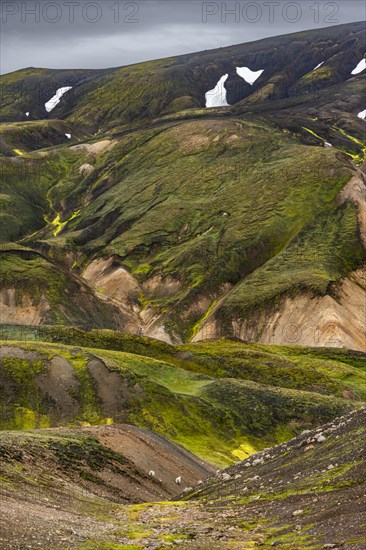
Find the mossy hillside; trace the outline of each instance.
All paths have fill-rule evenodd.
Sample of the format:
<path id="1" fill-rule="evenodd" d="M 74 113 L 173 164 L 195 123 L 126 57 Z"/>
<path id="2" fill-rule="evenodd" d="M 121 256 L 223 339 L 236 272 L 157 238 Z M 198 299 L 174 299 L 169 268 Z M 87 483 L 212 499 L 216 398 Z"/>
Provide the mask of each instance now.
<path id="1" fill-rule="evenodd" d="M 276 380 L 276 386 L 251 381 L 240 376 L 231 378 L 192 372 L 193 368 L 203 370 L 202 365 L 191 360 L 190 371 L 176 365 L 174 357 L 171 362 L 146 357 L 124 352 L 69 347 L 63 345 L 35 342 L 17 344 L 23 349 L 36 351 L 45 365 L 55 356 L 64 357 L 72 366 L 79 384 L 78 389 L 73 390 L 72 395 L 78 404 L 79 412 L 70 414 L 62 421 L 72 425 L 83 423 L 93 424 L 126 421 L 162 434 L 186 447 L 199 456 L 219 464 L 226 464 L 248 455 L 256 450 L 286 439 L 305 428 L 334 417 L 363 401 L 348 401 L 336 396 L 341 394 L 342 385 L 337 378 L 339 374 L 333 366 L 334 373 L 329 374 L 324 385 L 329 396 L 321 395 L 318 390 L 308 391 L 280 387 L 280 379 Z M 6 423 L 3 428 L 20 427 L 22 417 L 28 428 L 43 425 L 58 425 L 56 407 L 47 401 L 37 385 L 37 372 L 32 371 L 24 359 L 15 364 L 15 370 L 30 379 L 24 388 L 18 374 L 12 379 L 6 400 L 3 404 Z M 99 358 L 110 372 L 120 374 L 123 391 L 123 399 L 109 402 L 99 393 L 97 380 L 87 365 L 92 357 Z M 361 400 L 365 388 L 364 372 L 359 374 L 356 368 L 348 367 L 347 375 L 353 374 L 352 385 L 360 388 L 360 392 L 354 391 L 354 398 Z M 215 354 L 220 349 L 213 344 L 211 353 Z M 230 349 L 231 343 L 221 343 L 224 349 Z M 21 409 L 16 398 L 18 394 L 22 396 Z M 256 349 L 253 353 L 253 361 L 260 352 Z M 108 388 L 109 381 L 107 376 L 103 387 Z M 249 351 L 243 345 L 239 352 Z M 32 427 L 29 419 L 31 414 L 34 420 Z M 116 381 L 113 377 L 112 387 L 116 388 Z M 341 375 L 345 375 L 340 364 Z M 241 346 L 233 343 L 233 348 Z M 282 356 L 286 350 L 280 350 Z"/>
<path id="2" fill-rule="evenodd" d="M 179 394 L 196 396 L 200 395 L 202 387 L 213 382 L 213 378 L 207 375 L 191 372 L 164 361 L 160 361 L 149 357 L 145 357 L 130 353 L 103 350 L 101 357 L 105 360 L 111 360 L 108 364 L 110 368 L 116 368 L 116 365 L 120 366 L 123 373 L 127 369 L 139 375 L 145 376 L 153 382 L 165 387 L 172 392 Z"/>
<path id="3" fill-rule="evenodd" d="M 190 96 L 189 86 L 179 78 L 180 75 L 169 74 L 167 70 L 173 63 L 173 58 L 142 63 L 121 68 L 116 71 L 111 79 L 88 94 L 84 98 L 80 98 L 70 117 L 70 121 L 84 125 L 92 124 L 109 128 L 117 124 L 130 123 L 140 118 L 153 118 L 169 107 L 176 110 L 185 105 L 183 97 Z M 179 100 L 177 105 L 172 100 Z"/>
<path id="4" fill-rule="evenodd" d="M 52 198 L 52 191 L 55 186 L 65 188 L 80 175 L 79 169 L 84 160 L 86 155 L 76 153 L 71 149 L 63 146 L 58 149 L 49 149 L 36 152 L 25 153 L 15 158 L 1 158 L 1 171 L 2 175 L 0 200 L 2 208 L 0 218 L 2 233 L 2 241 L 7 242 L 22 241 L 25 237 L 33 239 L 42 238 L 42 229 L 49 224 L 52 234 L 56 233 L 55 221 L 61 208 L 60 203 Z M 69 211 L 65 203 L 63 207 L 65 219 L 75 214 L 72 207 Z M 49 245 L 41 242 L 37 247 L 44 252 L 48 252 Z M 51 123 L 31 123 L 43 127 L 43 125 Z M 64 189 L 65 196 L 68 190 Z M 62 195 L 59 200 L 63 199 Z"/>
<path id="5" fill-rule="evenodd" d="M 108 330 L 94 330 L 86 331 L 75 327 L 61 326 L 35 326 L 31 327 L 6 325 L 2 327 L 1 337 L 5 340 L 32 340 L 58 343 L 125 353 L 158 360 L 164 364 L 198 374 L 214 379 L 231 378 L 247 380 L 270 385 L 341 397 L 346 390 L 356 400 L 365 398 L 366 359 L 363 353 L 349 350 L 333 348 L 308 348 L 300 346 L 286 346 L 254 344 L 247 344 L 226 340 L 222 340 L 175 346 L 154 339 Z M 151 375 L 158 376 L 158 372 Z"/>
<path id="6" fill-rule="evenodd" d="M 1 260 L 0 272 L 1 276 L 1 285 L 3 289 L 15 289 L 15 300 L 17 306 L 24 307 L 24 297 L 30 298 L 33 307 L 38 308 L 43 322 L 61 324 L 69 324 L 84 325 L 86 320 L 100 326 L 114 328 L 118 327 L 116 312 L 113 307 L 99 300 L 87 285 L 65 270 L 50 262 L 44 257 L 30 250 L 6 250 L 0 254 Z"/>
<path id="7" fill-rule="evenodd" d="M 3 429 L 29 429 L 37 426 L 44 428 L 49 427 L 50 421 L 42 404 L 42 400 L 35 384 L 35 377 L 45 372 L 46 366 L 41 357 L 37 359 L 23 360 L 10 357 L 2 357 L 1 362 L 2 366 L 0 376 L 1 383 L 4 393 L 0 399 L 2 426 Z M 6 400 L 8 396 L 15 400 L 16 404 L 10 414 L 7 409 Z"/>
<path id="8" fill-rule="evenodd" d="M 192 369 L 203 374 L 208 374 L 217 378 L 235 378 L 254 381 L 260 383 L 324 394 L 341 396 L 345 390 L 351 392 L 355 399 L 365 399 L 365 384 L 366 362 L 364 354 L 346 350 L 314 348 L 306 348 L 295 346 L 266 346 L 258 344 L 243 344 L 221 340 L 216 342 L 200 343 L 180 346 L 184 358 L 182 364 L 188 369 Z"/>
<path id="9" fill-rule="evenodd" d="M 49 115 L 45 109 L 45 103 L 55 94 L 57 89 L 67 86 L 74 86 L 85 84 L 86 87 L 90 87 L 89 83 L 97 85 L 99 79 L 103 80 L 109 73 L 113 73 L 113 70 L 56 70 L 30 67 L 25 69 L 6 74 L 1 76 L 1 93 L 0 104 L 2 121 L 7 122 L 32 120 L 45 118 Z M 65 98 L 67 107 L 70 107 L 74 100 L 74 92 L 72 89 Z M 53 117 L 56 111 L 57 106 L 50 116 Z M 29 117 L 26 116 L 26 112 L 30 112 Z"/>
<path id="10" fill-rule="evenodd" d="M 9 460 L 14 453 L 22 454 L 25 452 L 38 455 L 39 459 L 43 459 L 48 450 L 54 452 L 62 467 L 71 469 L 78 468 L 84 464 L 91 467 L 97 472 L 103 468 L 111 459 L 123 465 L 126 461 L 122 454 L 113 452 L 112 450 L 100 445 L 96 439 L 86 432 L 64 429 L 57 429 L 37 430 L 24 431 L 5 431 L 1 433 L 1 445 L 6 446 Z"/>
<path id="11" fill-rule="evenodd" d="M 360 242 L 356 209 L 349 204 L 343 207 L 335 207 L 328 213 L 319 214 L 318 219 L 302 231 L 292 241 L 289 246 L 250 275 L 233 289 L 225 301 L 219 314 L 224 321 L 236 314 L 239 318 L 256 310 L 267 308 L 271 304 L 275 304 L 283 295 L 294 296 L 300 292 L 309 292 L 314 295 L 322 296 L 326 293 L 331 283 L 336 283 L 349 272 L 363 265 L 365 258 L 365 252 Z"/>
<path id="12" fill-rule="evenodd" d="M 212 119 L 208 121 L 189 121 L 174 127 L 168 126 L 131 133 L 109 152 L 96 159 L 94 173 L 84 178 L 73 169 L 64 181 L 53 187 L 49 194 L 52 207 L 61 224 L 58 230 L 52 225 L 37 237 L 47 239 L 52 248 L 82 250 L 84 258 L 101 254 L 116 255 L 141 281 L 158 273 L 178 279 L 183 283 L 181 292 L 172 298 L 146 295 L 145 299 L 171 318 L 172 328 L 186 339 L 201 316 L 190 312 L 190 307 L 201 295 L 215 297 L 222 284 L 235 285 L 262 266 L 266 273 L 260 279 L 268 280 L 261 290 L 263 298 L 248 291 L 248 300 L 257 303 L 299 288 L 311 288 L 322 293 L 328 284 L 359 265 L 364 258 L 358 240 L 355 208 L 337 206 L 336 197 L 351 175 L 334 150 L 296 145 L 290 136 L 271 128 L 261 121 L 219 120 Z M 276 274 L 279 268 L 282 273 L 279 281 Z M 235 301 L 235 291 L 230 300 Z"/>
<path id="13" fill-rule="evenodd" d="M 47 194 L 54 183 L 60 179 L 65 174 L 65 163 L 60 162 L 59 158 L 51 157 L 44 157 L 38 156 L 11 158 L 1 158 L 1 213 L 0 217 L 1 225 L 1 235 L 3 241 L 15 241 L 44 227 L 49 208 L 49 204 L 47 200 Z"/>
<path id="14" fill-rule="evenodd" d="M 21 156 L 31 151 L 35 151 L 58 145 L 65 145 L 71 143 L 66 134 L 70 134 L 73 139 L 83 137 L 83 134 L 77 129 L 69 125 L 62 121 L 55 120 L 43 121 L 4 123 L 0 126 L 0 151 L 7 156 L 14 156 L 22 154 Z"/>
<path id="15" fill-rule="evenodd" d="M 77 231 L 76 244 L 87 246 L 87 252 L 109 244 L 121 231 L 125 233 L 133 223 L 143 227 L 149 220 L 141 219 L 155 205 L 154 211 L 159 210 L 155 207 L 166 200 L 164 194 L 175 204 L 182 202 L 182 216 L 187 213 L 187 201 L 182 201 L 183 194 L 189 187 L 193 176 L 199 185 L 202 174 L 214 178 L 228 170 L 233 178 L 239 179 L 239 167 L 235 165 L 231 167 L 224 164 L 225 158 L 210 174 L 212 158 L 225 153 L 225 143 L 213 150 L 211 155 L 208 149 L 211 141 L 208 137 L 212 123 L 196 128 L 194 123 L 184 128 L 187 140 L 194 131 L 193 143 L 188 149 L 190 159 L 180 158 L 179 150 L 175 152 L 170 141 L 173 137 L 178 146 L 178 132 L 167 128 L 136 133 L 123 139 L 120 145 L 98 160 L 93 173 L 82 181 L 74 174 L 68 173 L 68 181 L 61 182 L 53 188 L 50 197 L 52 204 L 74 203 L 74 210 L 79 210 L 80 195 L 86 194 L 86 201 L 91 204 L 85 205 L 80 216 L 64 229 L 72 234 L 73 229 Z M 125 235 L 127 253 L 131 248 L 144 247 L 147 253 L 156 229 L 152 225 L 150 240 L 146 234 L 147 242 L 143 242 L 141 232 L 137 226 L 134 232 L 139 231 L 139 235 L 130 243 L 129 234 Z M 218 126 L 218 131 L 224 139 L 237 130 L 238 123 L 229 124 Z M 172 175 L 176 176 L 181 171 L 182 175 L 173 190 L 171 187 Z M 199 198 L 202 203 L 205 192 L 212 186 L 208 180 Z M 269 147 L 270 136 L 269 130 L 263 144 L 263 150 Z M 263 128 L 259 127 L 257 131 L 251 131 L 253 140 L 258 138 Z M 162 176 L 163 184 L 157 189 L 155 179 Z M 156 178 L 151 179 L 151 163 L 155 166 Z M 67 218 L 67 213 L 58 211 L 62 221 Z M 107 230 L 102 220 L 113 222 Z M 160 228 L 156 228 L 163 239 L 166 232 Z M 170 158 L 163 162 L 163 158 L 168 154 L 176 159 Z M 86 220 L 89 220 L 88 229 L 78 230 L 86 226 Z M 119 192 L 123 186 L 124 192 L 124 199 Z M 201 221 L 198 218 L 192 230 Z M 199 186 L 193 194 L 199 194 Z M 154 217 L 156 225 L 158 211 Z M 228 154 L 228 164 L 232 155 Z M 136 182 L 141 189 L 136 189 Z M 207 163 L 204 157 L 208 154 Z M 60 241 L 62 235 L 57 235 Z M 191 166 L 186 163 L 190 160 Z M 194 144 L 196 139 L 198 147 Z M 182 222 L 178 220 L 179 227 Z M 249 128 L 243 128 L 243 132 Z"/>
<path id="16" fill-rule="evenodd" d="M 364 51 L 363 28 L 361 23 L 333 27 L 323 31 L 316 30 L 271 38 L 265 40 L 153 61 L 105 71 L 57 71 L 29 69 L 3 76 L 5 121 L 14 116 L 18 120 L 25 116 L 26 111 L 32 111 L 34 117 L 45 116 L 44 103 L 59 86 L 74 85 L 70 98 L 56 107 L 55 112 L 59 118 L 67 117 L 82 126 L 107 128 L 114 125 L 139 120 L 148 121 L 160 114 L 173 109 L 204 104 L 206 92 L 214 87 L 222 74 L 229 73 L 229 88 L 235 87 L 230 96 L 234 103 L 272 84 L 274 97 L 287 97 L 287 89 L 312 70 L 319 60 L 327 60 L 327 67 L 335 76 L 334 81 L 340 82 L 348 79 L 356 56 L 362 57 Z M 234 67 L 248 64 L 265 69 L 263 75 L 253 88 L 239 81 Z M 40 98 L 35 102 L 34 88 L 41 88 Z M 29 109 L 29 99 L 33 100 L 32 105 L 40 108 Z M 351 38 L 353 43 L 352 48 L 347 47 Z"/>
<path id="17" fill-rule="evenodd" d="M 75 417 L 70 417 L 67 422 L 71 425 L 108 423 L 121 417 L 121 408 L 123 408 L 123 420 L 156 431 L 184 445 L 192 451 L 196 451 L 204 458 L 209 458 L 220 464 L 227 464 L 235 459 L 230 451 L 254 438 L 240 434 L 239 430 L 231 430 L 229 435 L 222 415 L 216 404 L 210 404 L 199 398 L 171 391 L 166 387 L 172 384 L 170 374 L 167 382 L 163 380 L 163 372 L 157 375 L 165 385 L 160 385 L 149 379 L 148 375 L 151 371 L 147 368 L 145 374 L 141 374 L 141 359 L 116 362 L 98 352 L 98 357 L 103 357 L 106 364 L 113 370 L 119 370 L 123 381 L 131 388 L 129 398 L 124 400 L 111 418 L 104 416 L 102 412 L 103 405 L 96 394 L 96 386 L 85 366 L 87 358 L 59 346 L 28 346 L 29 349 L 38 349 L 45 360 L 57 355 L 64 357 L 73 365 L 77 377 L 81 383 L 78 392 L 71 395 L 79 401 L 81 412 Z M 22 407 L 16 402 L 17 386 L 6 392 L 5 400 L 2 404 L 3 416 L 7 421 L 1 426 L 5 429 L 22 429 L 53 425 L 58 425 L 53 408 L 48 410 L 47 416 L 43 408 L 47 408 L 47 399 L 41 398 L 39 389 L 35 392 L 35 383 L 32 379 L 32 392 L 22 400 Z M 190 393 L 197 377 L 187 374 L 184 391 L 190 382 Z M 33 372 L 20 360 L 16 366 L 18 370 L 23 369 L 29 375 Z M 253 450 L 254 446 L 247 443 L 243 448 Z M 47 423 L 41 424 L 39 418 L 47 418 Z M 164 372 L 170 367 L 164 366 Z M 257 444 L 262 445 L 258 438 Z M 33 423 L 29 420 L 32 415 Z"/>
<path id="18" fill-rule="evenodd" d="M 287 97 L 269 101 L 260 101 L 252 105 L 244 101 L 232 107 L 232 114 L 239 116 L 264 116 L 267 122 L 271 122 L 282 129 L 284 133 L 290 133 L 302 143 L 309 145 L 322 146 L 327 142 L 346 154 L 358 165 L 365 159 L 365 147 L 364 124 L 356 115 L 362 108 L 362 102 L 360 102 L 365 84 L 365 76 L 363 73 L 338 84 L 327 85 L 324 89 L 300 90 L 295 84 L 294 95 L 290 89 Z M 331 119 L 335 123 L 328 124 Z"/>
<path id="19" fill-rule="evenodd" d="M 4 391 L 1 401 L 2 409 L 2 429 L 29 429 L 49 427 L 53 425 L 58 425 L 57 420 L 60 414 L 54 407 L 53 399 L 41 390 L 37 381 L 41 377 L 47 374 L 49 362 L 56 354 L 54 348 L 50 347 L 40 346 L 36 352 L 34 347 L 31 351 L 36 353 L 38 359 L 22 359 L 15 356 L 6 357 L 2 358 L 2 368 Z M 88 359 L 87 355 L 63 348 L 58 355 L 69 361 L 74 370 L 76 383 L 69 394 L 76 400 L 79 406 L 79 410 L 69 412 L 74 415 L 73 422 L 79 425 L 84 424 L 102 424 L 109 423 L 110 419 L 102 417 L 99 405 L 90 376 L 86 367 Z"/>
<path id="20" fill-rule="evenodd" d="M 139 307 L 152 306 L 173 339 L 189 340 L 212 315 L 220 319 L 223 334 L 231 336 L 231 320 L 250 317 L 256 310 L 276 310 L 282 297 L 307 292 L 320 296 L 333 288 L 331 284 L 362 264 L 365 258 L 359 240 L 355 206 L 338 206 L 337 195 L 351 176 L 352 165 L 338 148 L 359 163 L 364 155 L 362 123 L 355 115 L 363 77 L 349 78 L 354 60 L 348 49 L 341 46 L 352 32 L 353 54 L 360 48 L 360 24 L 329 30 L 324 34 L 294 35 L 268 40 L 269 51 L 259 59 L 265 66 L 264 80 L 287 69 L 273 99 L 225 110 L 187 109 L 187 97 L 202 103 L 206 87 L 215 83 L 223 70 L 230 72 L 249 55 L 256 65 L 258 44 L 241 45 L 231 49 L 150 62 L 103 73 L 73 74 L 75 89 L 51 114 L 76 121 L 78 131 L 89 125 L 91 143 L 111 137 L 119 142 L 109 151 L 91 155 L 84 149 L 72 150 L 66 145 L 27 154 L 22 143 L 13 142 L 14 159 L 5 159 L 5 187 L 1 197 L 5 240 L 23 240 L 28 246 L 42 252 L 55 263 L 79 275 L 92 259 L 111 256 L 143 283 L 157 275 L 175 280 L 181 288 L 172 296 L 160 291 L 142 291 Z M 319 56 L 338 48 L 343 52 L 329 62 L 338 84 L 320 91 L 316 102 L 311 105 L 312 93 L 288 97 L 287 89 L 319 62 Z M 37 147 L 38 132 L 63 123 L 50 120 L 5 124 L 5 134 L 21 136 L 16 128 L 28 132 Z M 32 89 L 31 72 L 5 75 L 4 84 L 13 92 L 26 79 Z M 64 78 L 67 73 L 35 71 L 35 79 Z M 28 187 L 21 172 L 28 167 L 36 167 L 37 183 L 31 174 Z M 79 172 L 84 163 L 92 166 L 89 174 Z M 327 137 L 334 145 L 334 149 L 321 147 Z M 19 171 L 7 174 L 9 160 Z M 347 105 L 340 99 L 344 92 L 351 99 Z M 183 109 L 160 119 L 161 113 Z M 310 44 L 303 60 L 304 44 Z M 90 315 L 85 324 L 96 323 Z"/>
<path id="21" fill-rule="evenodd" d="M 298 81 L 294 86 L 298 93 L 310 93 L 315 91 L 329 86 L 335 83 L 339 79 L 339 75 L 335 74 L 333 68 L 324 64 L 323 66 L 304 75 Z"/>

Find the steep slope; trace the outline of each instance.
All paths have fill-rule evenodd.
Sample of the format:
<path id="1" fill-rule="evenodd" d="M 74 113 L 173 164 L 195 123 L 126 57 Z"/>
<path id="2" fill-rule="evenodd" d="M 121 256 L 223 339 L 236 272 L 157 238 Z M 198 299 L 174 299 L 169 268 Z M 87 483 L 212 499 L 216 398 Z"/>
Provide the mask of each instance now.
<path id="1" fill-rule="evenodd" d="M 165 112 L 180 111 L 188 107 L 205 106 L 205 93 L 215 86 L 224 73 L 229 74 L 225 86 L 228 92 L 228 103 L 233 104 L 254 95 L 254 101 L 272 100 L 295 96 L 305 92 L 316 90 L 346 81 L 351 77 L 351 73 L 365 53 L 365 26 L 363 21 L 349 24 L 296 33 L 228 47 L 102 71 L 52 71 L 45 69 L 27 69 L 6 75 L 2 80 L 5 93 L 2 106 L 6 108 L 6 120 L 25 120 L 23 112 L 31 110 L 34 98 L 37 106 L 51 97 L 52 91 L 63 86 L 73 86 L 73 91 L 67 102 L 57 107 L 57 119 L 66 117 L 79 124 L 99 129 L 157 117 Z M 253 86 L 237 75 L 236 67 L 249 67 L 253 71 L 264 70 Z M 45 110 L 36 111 L 36 118 L 45 118 Z M 319 63 L 324 63 L 318 70 L 313 70 Z M 33 97 L 36 89 L 40 99 Z"/>
<path id="2" fill-rule="evenodd" d="M 204 122 L 189 122 L 161 130 L 143 131 L 121 140 L 110 149 L 99 154 L 100 160 L 84 149 L 54 153 L 48 161 L 57 167 L 58 183 L 45 185 L 48 203 L 39 205 L 48 226 L 24 241 L 27 246 L 85 277 L 96 290 L 115 300 L 133 316 L 135 327 L 140 326 L 146 333 L 176 340 L 192 337 L 197 330 L 194 326 L 219 299 L 228 300 L 229 317 L 234 315 L 234 302 L 239 302 L 240 314 L 298 288 L 322 295 L 327 291 L 329 284 L 361 264 L 364 256 L 357 232 L 356 208 L 348 201 L 340 205 L 336 197 L 353 174 L 335 150 L 299 145 L 290 138 L 259 122 L 245 122 L 238 119 L 221 121 L 212 119 Z M 13 239 L 32 231 L 41 220 L 25 223 L 21 218 L 10 224 L 5 208 L 4 224 Z M 43 168 L 37 181 L 45 182 L 51 173 L 44 164 L 44 159 L 31 159 L 31 166 Z M 102 256 L 107 259 L 105 274 L 98 275 L 90 260 Z M 20 200 L 18 195 L 6 203 L 10 206 Z M 256 290 L 256 280 L 261 281 L 261 293 Z M 228 324 L 220 334 L 231 334 Z M 24 157 L 16 161 L 21 165 L 29 160 Z M 113 287 L 125 289 L 119 296 Z M 20 287 L 15 280 L 10 288 L 16 287 Z M 264 154 L 267 164 L 260 164 Z M 85 324 L 93 324 L 88 317 Z M 121 318 L 120 326 L 127 325 Z"/>
<path id="3" fill-rule="evenodd" d="M 315 431 L 310 431 L 283 445 L 266 450 L 198 484 L 179 501 L 124 505 L 126 491 L 139 479 L 143 484 L 138 490 L 157 487 L 159 492 L 164 490 L 157 481 L 144 475 L 120 453 L 97 442 L 94 431 L 89 435 L 90 429 L 76 430 L 48 430 L 40 432 L 0 433 L 1 449 L 5 457 L 1 465 L 1 544 L 4 549 L 21 549 L 25 543 L 30 549 L 37 548 L 124 549 L 165 548 L 173 544 L 179 548 L 223 550 L 231 548 L 247 549 L 259 546 L 267 548 L 277 546 L 289 550 L 321 548 L 339 548 L 363 550 L 366 535 L 364 520 L 366 502 L 364 493 L 366 434 L 366 415 L 364 409 L 339 418 Z"/>
<path id="4" fill-rule="evenodd" d="M 160 60 L 119 69 L 110 82 L 80 99 L 68 120 L 82 124 L 112 128 L 119 125 L 137 124 L 139 120 L 155 118 L 160 115 L 206 104 L 205 93 L 214 88 L 223 75 L 228 75 L 225 85 L 227 100 L 230 106 L 248 98 L 249 104 L 280 99 L 320 90 L 326 87 L 344 82 L 352 77 L 352 72 L 365 53 L 365 22 L 359 22 L 330 28 L 298 33 L 182 56 Z M 264 70 L 252 86 L 237 74 L 236 67 L 248 67 L 253 71 Z M 321 62 L 325 63 L 318 71 L 313 70 Z M 364 108 L 361 96 L 357 103 Z M 112 109 L 106 108 L 105 99 Z"/>
<path id="5" fill-rule="evenodd" d="M 106 298 L 98 298 L 86 282 L 53 262 L 49 261 L 45 256 L 28 248 L 6 245 L 0 249 L 0 272 L 3 289 L 0 291 L 1 323 L 38 324 L 42 323 L 57 324 L 85 324 L 85 318 L 94 326 L 113 328 L 126 327 L 131 316 L 127 310 L 123 315 L 122 307 L 117 307 Z M 132 324 L 131 331 L 136 328 Z"/>
<path id="6" fill-rule="evenodd" d="M 362 110 L 365 73 L 352 74 L 366 47 L 363 22 L 280 37 L 106 71 L 22 71 L 1 77 L 6 91 L 5 120 L 23 120 L 3 123 L 1 138 L 3 174 L 1 221 L 3 240 L 34 251 L 37 266 L 13 253 L 13 266 L 1 277 L 2 299 L 6 311 L 5 322 L 55 323 L 118 328 L 172 342 L 208 339 L 224 336 L 264 342 L 346 347 L 366 352 L 364 305 L 366 293 L 363 274 L 365 262 L 365 122 L 356 115 Z M 19 87 L 31 88 L 43 78 L 52 86 L 73 86 L 46 119 L 26 122 L 16 113 Z M 228 74 L 226 90 L 231 107 L 204 110 L 206 92 L 213 88 L 224 72 Z M 252 86 L 236 73 L 237 66 L 263 72 Z M 54 266 L 62 274 L 64 293 L 55 288 Z M 30 299 L 21 271 L 36 291 Z M 47 262 L 42 279 L 38 275 L 38 262 Z M 6 111 L 13 93 L 15 98 L 13 115 Z M 52 315 L 44 314 L 44 295 Z M 88 289 L 77 299 L 76 288 Z"/>
<path id="7" fill-rule="evenodd" d="M 177 477 L 181 477 L 183 486 L 198 482 L 214 472 L 215 468 L 196 457 L 181 447 L 151 432 L 127 425 L 69 428 L 0 432 L 0 443 L 3 460 L 1 476 L 8 478 L 10 493 L 12 486 L 21 483 L 28 484 L 28 491 L 32 493 L 32 479 L 44 476 L 46 468 L 49 472 L 49 483 L 44 479 L 43 487 L 57 496 L 57 488 L 61 489 L 62 497 L 65 498 L 68 490 L 76 490 L 79 484 L 80 493 L 86 491 L 114 502 L 136 503 L 164 499 L 180 494 L 181 489 L 175 481 Z M 11 474 L 18 469 L 23 473 L 19 476 Z"/>
<path id="8" fill-rule="evenodd" d="M 366 401 L 365 356 L 361 353 L 333 350 L 283 347 L 249 346 L 226 341 L 177 347 L 109 331 L 86 332 L 49 328 L 39 332 L 34 326 L 28 333 L 8 334 L 23 338 L 22 342 L 4 342 L 0 349 L 1 416 L 0 429 L 18 430 L 61 426 L 106 425 L 112 423 L 130 423 L 168 437 L 210 462 L 225 465 L 265 447 L 289 438 L 306 428 L 310 428 L 361 405 Z M 55 343 L 39 342 L 38 337 L 59 342 Z M 25 342 L 28 337 L 38 340 Z"/>
<path id="9" fill-rule="evenodd" d="M 257 546 L 280 546 L 284 548 L 350 548 L 361 550 L 364 546 L 366 531 L 363 519 L 366 508 L 364 485 L 366 470 L 366 408 L 353 414 L 339 418 L 313 432 L 309 432 L 283 445 L 264 451 L 212 478 L 195 490 L 189 497 L 203 502 L 205 508 L 219 517 L 222 531 L 230 525 L 234 527 L 227 538 L 236 541 L 242 537 L 242 529 L 250 531 L 248 545 L 250 540 Z M 241 521 L 245 510 L 245 522 Z M 230 547 L 224 543 L 220 548 Z M 219 538 L 214 531 L 213 538 Z M 198 545 L 200 536 L 196 538 Z"/>
<path id="10" fill-rule="evenodd" d="M 112 73 L 114 69 L 100 70 L 55 70 L 32 67 L 10 73 L 1 77 L 1 122 L 16 122 L 46 118 L 49 114 L 46 109 L 45 104 L 55 95 L 57 90 L 63 87 L 72 87 L 63 98 L 64 110 L 66 105 L 70 106 L 74 102 L 75 88 L 80 86 L 84 90 L 91 90 Z M 55 106 L 55 110 L 52 110 L 52 118 L 56 114 L 60 106 Z"/>

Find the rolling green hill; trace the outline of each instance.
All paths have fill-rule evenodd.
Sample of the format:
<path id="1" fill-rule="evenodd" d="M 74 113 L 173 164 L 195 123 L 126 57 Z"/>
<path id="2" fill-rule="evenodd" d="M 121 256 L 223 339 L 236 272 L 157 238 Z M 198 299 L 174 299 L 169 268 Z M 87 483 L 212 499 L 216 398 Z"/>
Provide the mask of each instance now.
<path id="1" fill-rule="evenodd" d="M 366 366 L 364 354 L 338 350 L 278 346 L 248 345 L 222 340 L 217 342 L 176 346 L 111 331 L 95 331 L 87 332 L 48 327 L 40 330 L 34 327 L 21 335 L 23 340 L 3 340 L 1 349 L 0 382 L 2 387 L 0 428 L 17 430 L 61 426 L 95 425 L 126 422 L 152 430 L 171 439 L 211 462 L 227 464 L 270 445 L 288 439 L 293 435 L 361 405 L 366 401 Z M 16 338 L 15 328 L 9 327 L 6 337 Z"/>

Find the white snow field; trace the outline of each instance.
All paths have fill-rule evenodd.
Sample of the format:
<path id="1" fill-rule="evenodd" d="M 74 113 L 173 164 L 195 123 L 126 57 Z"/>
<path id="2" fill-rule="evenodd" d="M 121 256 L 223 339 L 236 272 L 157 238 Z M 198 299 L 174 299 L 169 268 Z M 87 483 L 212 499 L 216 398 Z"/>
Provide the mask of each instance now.
<path id="1" fill-rule="evenodd" d="M 216 85 L 214 89 L 210 90 L 205 94 L 206 104 L 207 108 L 228 106 L 226 95 L 227 91 L 224 85 L 228 77 L 228 74 L 224 74 L 220 79 Z"/>
<path id="2" fill-rule="evenodd" d="M 359 116 L 357 117 L 363 120 L 366 120 L 366 109 L 363 111 L 359 112 L 357 116 Z"/>
<path id="3" fill-rule="evenodd" d="M 366 67 L 366 60 L 364 57 L 358 64 L 355 68 L 351 73 L 352 75 L 356 75 L 361 73 Z"/>
<path id="4" fill-rule="evenodd" d="M 253 85 L 255 82 L 261 75 L 264 71 L 265 70 L 253 71 L 247 67 L 236 67 L 236 71 L 238 75 L 244 79 L 248 84 Z"/>
<path id="5" fill-rule="evenodd" d="M 66 86 L 68 87 L 63 87 L 58 89 L 55 94 L 49 101 L 45 103 L 45 108 L 47 112 L 51 112 L 56 106 L 60 101 L 63 95 L 73 87 L 70 86 Z"/>
<path id="6" fill-rule="evenodd" d="M 314 68 L 313 70 L 316 70 L 322 66 L 325 62 L 324 61 L 320 63 L 315 67 Z"/>

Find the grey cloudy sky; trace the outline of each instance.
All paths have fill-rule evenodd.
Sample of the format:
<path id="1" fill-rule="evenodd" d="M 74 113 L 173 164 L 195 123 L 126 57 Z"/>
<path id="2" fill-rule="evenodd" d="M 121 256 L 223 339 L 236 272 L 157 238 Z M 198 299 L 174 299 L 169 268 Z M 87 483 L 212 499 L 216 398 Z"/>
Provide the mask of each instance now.
<path id="1" fill-rule="evenodd" d="M 313 28 L 317 28 L 366 19 L 366 9 L 364 0 L 323 1 L 303 0 L 292 2 L 286 0 L 228 1 L 204 2 L 193 0 L 184 1 L 162 0 L 105 0 L 9 1 L 1 0 L 1 72 L 5 73 L 30 66 L 54 68 L 98 68 L 119 66 L 137 62 L 250 41 L 266 37 Z"/>

